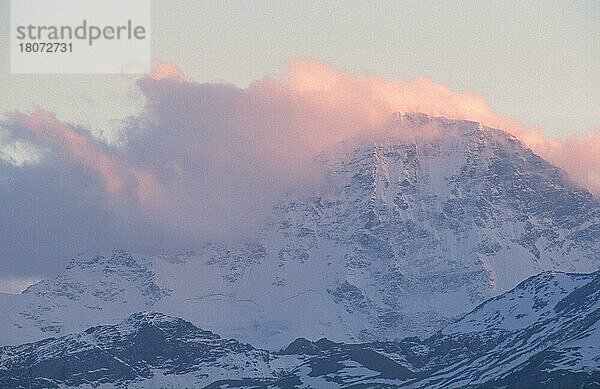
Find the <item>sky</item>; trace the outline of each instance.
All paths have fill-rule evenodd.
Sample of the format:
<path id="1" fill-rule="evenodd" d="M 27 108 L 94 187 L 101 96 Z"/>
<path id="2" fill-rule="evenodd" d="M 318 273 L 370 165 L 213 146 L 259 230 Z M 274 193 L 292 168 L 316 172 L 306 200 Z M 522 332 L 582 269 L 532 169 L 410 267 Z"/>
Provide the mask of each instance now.
<path id="1" fill-rule="evenodd" d="M 403 80 L 424 76 L 458 91 L 470 91 L 483 94 L 495 109 L 531 127 L 537 127 L 555 136 L 573 132 L 586 133 L 600 126 L 600 75 L 600 3 L 596 1 L 455 1 L 451 2 L 429 1 L 347 1 L 342 3 L 331 1 L 304 1 L 292 2 L 270 1 L 153 1 L 152 26 L 153 56 L 167 62 L 175 62 L 195 80 L 200 82 L 225 81 L 242 87 L 269 74 L 284 72 L 290 59 L 309 57 L 352 72 L 376 74 L 384 77 Z M 3 56 L 0 68 L 0 83 L 5 87 L 0 99 L 0 110 L 26 109 L 38 104 L 60 114 L 63 119 L 99 127 L 114 127 L 113 120 L 133 113 L 142 104 L 133 84 L 133 77 L 113 76 L 10 76 L 7 56 Z M 8 0 L 0 2 L 0 31 L 5 38 L 8 25 Z M 6 52 L 7 41 L 3 39 L 1 49 Z M 108 132 L 107 128 L 95 128 L 100 132 Z M 132 103 L 138 97 L 138 105 Z"/>
<path id="2" fill-rule="evenodd" d="M 246 236 L 280 193 L 294 185 L 307 188 L 317 184 L 309 163 L 314 152 L 374 124 L 393 109 L 402 108 L 479 121 L 512 131 L 545 157 L 565 168 L 578 182 L 598 191 L 600 160 L 600 3 L 593 1 L 470 2 L 384 1 L 377 2 L 153 1 L 152 18 L 152 56 L 160 62 L 152 76 L 120 75 L 10 75 L 8 55 L 0 57 L 0 109 L 6 121 L 0 129 L 0 152 L 6 159 L 0 166 L 0 216 L 5 222 L 0 229 L 0 291 L 15 291 L 32 280 L 58 273 L 69 255 L 117 246 L 139 250 L 177 250 L 199 238 L 229 235 Z M 0 51 L 8 52 L 9 3 L 0 1 Z M 299 128 L 297 117 L 313 118 L 308 128 Z M 265 123 L 251 112 L 266 113 L 274 122 Z M 328 131 L 332 123 L 344 129 L 343 134 Z M 211 229 L 200 228 L 213 220 Z M 202 236 L 189 233 L 202 229 Z M 161 70 L 175 76 L 165 78 Z"/>

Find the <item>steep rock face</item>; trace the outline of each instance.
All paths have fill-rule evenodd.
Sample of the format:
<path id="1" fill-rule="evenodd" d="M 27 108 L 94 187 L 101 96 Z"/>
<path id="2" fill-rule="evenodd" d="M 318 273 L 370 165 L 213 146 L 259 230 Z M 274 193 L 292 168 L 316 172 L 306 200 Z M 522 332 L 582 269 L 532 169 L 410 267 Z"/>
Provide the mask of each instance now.
<path id="1" fill-rule="evenodd" d="M 512 290 L 488 301 L 427 339 L 407 338 L 397 342 L 380 342 L 357 344 L 336 343 L 323 338 L 315 342 L 298 338 L 282 351 L 270 352 L 231 340 L 225 340 L 211 332 L 200 330 L 187 321 L 151 312 L 137 313 L 115 326 L 103 326 L 91 328 L 82 333 L 23 345 L 0 348 L 0 386 L 5 387 L 96 387 L 165 387 L 254 388 L 258 387 L 305 388 L 371 387 L 394 388 L 523 388 L 536 387 L 559 388 L 595 388 L 600 384 L 600 271 L 592 274 L 543 273 L 525 281 Z"/>
<path id="2" fill-rule="evenodd" d="M 21 296 L 0 296 L 0 305 L 17 314 L 0 321 L 2 344 L 41 339 L 51 333 L 60 334 L 83 330 L 93 324 L 121 320 L 130 312 L 149 308 L 184 318 L 203 328 L 262 347 L 280 348 L 296 337 L 320 338 L 325 337 L 341 342 L 362 342 L 400 339 L 406 336 L 427 336 L 489 298 L 511 289 L 527 277 L 547 270 L 590 272 L 600 268 L 600 206 L 590 193 L 569 183 L 561 171 L 531 152 L 508 134 L 467 121 L 456 121 L 419 114 L 405 114 L 390 122 L 391 135 L 348 142 L 318 156 L 326 176 L 326 185 L 315 195 L 280 202 L 256 241 L 231 246 L 208 243 L 182 255 L 147 257 L 115 254 L 113 264 L 96 264 L 94 259 L 79 258 L 61 278 L 36 285 Z"/>
<path id="3" fill-rule="evenodd" d="M 402 139 L 380 140 L 369 146 L 363 144 L 335 157 L 325 155 L 321 157 L 329 166 L 330 190 L 306 201 L 284 204 L 281 209 L 282 220 L 276 231 L 288 242 L 284 252 L 297 262 L 319 266 L 339 266 L 326 288 L 328 297 L 351 314 L 364 313 L 365 322 L 355 324 L 353 336 L 360 340 L 393 338 L 395 334 L 426 334 L 440 327 L 450 319 L 490 297 L 508 290 L 527 277 L 545 270 L 594 272 L 600 265 L 600 216 L 598 202 L 589 193 L 570 184 L 560 170 L 544 161 L 504 132 L 483 127 L 476 123 L 432 118 L 425 115 L 404 115 L 394 125 L 403 135 Z M 279 278 L 283 284 L 287 278 L 282 274 Z"/>
<path id="4" fill-rule="evenodd" d="M 261 256 L 254 261 L 237 262 L 245 273 L 234 283 L 224 285 L 219 292 L 224 296 L 243 296 L 251 299 L 257 325 L 267 325 L 272 332 L 316 337 L 327 336 L 338 340 L 363 341 L 429 334 L 486 299 L 510 289 L 527 277 L 545 270 L 590 272 L 600 267 L 600 216 L 598 202 L 588 192 L 569 183 L 560 170 L 541 159 L 508 134 L 470 122 L 432 118 L 425 115 L 405 115 L 391 124 L 402 136 L 351 143 L 319 157 L 327 171 L 327 188 L 311 198 L 283 202 L 277 207 L 273 222 L 263 232 Z M 317 318 L 320 326 L 310 323 L 302 326 L 304 314 Z M 234 316 L 237 308 L 215 307 L 227 316 Z"/>

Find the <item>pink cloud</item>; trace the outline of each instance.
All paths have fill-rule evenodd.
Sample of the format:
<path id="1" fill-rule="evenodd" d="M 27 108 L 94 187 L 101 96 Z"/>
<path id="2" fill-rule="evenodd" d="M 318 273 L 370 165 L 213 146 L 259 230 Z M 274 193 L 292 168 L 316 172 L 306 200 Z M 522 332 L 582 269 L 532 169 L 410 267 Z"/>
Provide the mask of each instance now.
<path id="1" fill-rule="evenodd" d="M 563 168 L 575 182 L 586 187 L 596 195 L 600 195 L 600 135 L 597 131 L 588 137 L 570 138 L 563 141 L 548 137 L 540 129 L 528 128 L 512 118 L 494 111 L 482 95 L 469 92 L 458 92 L 425 78 L 419 78 L 409 81 L 397 81 L 369 75 L 353 74 L 310 59 L 292 61 L 286 73 L 281 78 L 267 78 L 257 82 L 249 88 L 251 92 L 264 95 L 271 100 L 291 100 L 305 111 L 298 115 L 309 133 L 309 140 L 316 149 L 353 136 L 377 131 L 393 112 L 421 112 L 434 116 L 442 116 L 452 119 L 477 121 L 486 126 L 502 129 L 514 135 L 535 152 L 551 162 Z"/>
<path id="2" fill-rule="evenodd" d="M 597 196 L 600 196 L 600 129 L 586 137 L 581 137 L 573 136 L 561 141 L 547 139 L 543 142 L 539 143 L 535 148 L 540 154 L 564 169 L 574 181 L 587 188 Z"/>
<path id="3" fill-rule="evenodd" d="M 106 219 L 100 224 L 104 237 L 116 235 L 105 241 L 136 242 L 140 251 L 190 247 L 202 240 L 237 240 L 253 236 L 268 219 L 274 205 L 287 193 L 300 194 L 311 193 L 324 183 L 322 168 L 315 163 L 315 154 L 341 141 L 356 137 L 398 134 L 399 126 L 388 125 L 393 112 L 423 112 L 430 115 L 477 121 L 487 126 L 507 130 L 543 157 L 565 169 L 573 180 L 600 196 L 600 134 L 556 140 L 545 136 L 542 131 L 526 127 L 509 117 L 495 112 L 481 95 L 468 92 L 458 92 L 424 78 L 407 81 L 400 81 L 342 71 L 312 60 L 292 61 L 286 73 L 276 77 L 266 77 L 245 88 L 222 84 L 203 84 L 192 81 L 176 65 L 156 62 L 153 72 L 138 82 L 146 100 L 145 110 L 132 120 L 126 149 L 118 150 L 97 142 L 89 134 L 61 121 L 47 111 L 37 110 L 30 114 L 14 113 L 7 115 L 17 128 L 30 134 L 27 140 L 42 147 L 51 156 L 52 150 L 97 176 L 99 186 L 111 201 L 91 204 L 85 198 L 80 206 L 84 209 L 94 208 L 93 216 L 73 216 L 73 223 L 60 224 L 79 226 L 82 220 L 93 222 L 100 211 L 107 211 Z M 63 187 L 51 181 L 44 182 L 44 189 L 55 194 L 47 201 L 71 202 L 80 200 L 81 186 L 90 184 L 88 177 L 69 176 L 74 171 L 53 165 L 48 171 L 62 173 L 71 186 Z M 444 136 L 439 129 L 418 128 L 426 136 Z M 24 174 L 23 183 L 36 182 Z M 44 178 L 44 166 L 40 166 L 39 176 Z M 59 223 L 62 216 L 50 213 Z M 66 242 L 71 233 L 58 239 Z M 86 244 L 95 245 L 96 238 Z"/>
<path id="4" fill-rule="evenodd" d="M 150 79 L 157 80 L 176 80 L 184 82 L 185 81 L 191 81 L 185 74 L 176 64 L 163 62 L 156 59 L 153 60 L 151 72 L 148 76 Z"/>
<path id="5" fill-rule="evenodd" d="M 115 200 L 130 195 L 162 219 L 172 218 L 172 224 L 186 224 L 185 230 L 198 230 L 208 220 L 216 224 L 228 217 L 231 221 L 224 230 L 244 219 L 253 220 L 254 215 L 243 213 L 250 209 L 268 209 L 278 194 L 293 188 L 308 187 L 316 181 L 311 161 L 315 154 L 341 141 L 354 137 L 390 131 L 385 124 L 394 112 L 422 112 L 435 116 L 477 121 L 485 125 L 510 132 L 543 157 L 563 168 L 575 182 L 600 195 L 600 134 L 560 141 L 546 137 L 541 130 L 527 128 L 510 117 L 495 112 L 481 95 L 468 92 L 457 92 L 423 77 L 409 81 L 390 80 L 369 75 L 352 74 L 312 60 L 294 60 L 282 76 L 265 78 L 244 89 L 228 85 L 195 83 L 174 64 L 156 62 L 152 73 L 139 82 L 147 101 L 146 110 L 141 117 L 144 124 L 152 123 L 132 143 L 128 154 L 119 154 L 101 146 L 89 136 L 60 121 L 51 113 L 39 109 L 31 114 L 14 113 L 9 116 L 40 140 L 57 147 L 78 164 L 98 174 L 108 195 Z"/>
<path id="6" fill-rule="evenodd" d="M 158 185 L 152 173 L 136 166 L 125 160 L 102 150 L 90 136 L 76 131 L 70 126 L 58 120 L 54 114 L 38 109 L 30 114 L 16 112 L 8 114 L 8 117 L 23 129 L 30 132 L 39 141 L 57 148 L 75 162 L 99 175 L 106 191 L 112 197 L 117 199 L 125 195 L 126 191 L 133 189 L 135 197 L 142 202 L 148 202 L 153 195 L 158 192 Z"/>
<path id="7" fill-rule="evenodd" d="M 365 128 L 376 128 L 389 118 L 393 112 L 422 112 L 434 116 L 442 116 L 452 119 L 461 119 L 477 121 L 487 126 L 504 129 L 525 137 L 531 143 L 542 137 L 541 132 L 527 129 L 511 118 L 494 112 L 483 96 L 469 92 L 456 92 L 443 85 L 434 82 L 426 78 L 419 78 L 409 81 L 390 80 L 369 75 L 357 75 L 334 68 L 314 60 L 306 59 L 291 62 L 288 70 L 280 80 L 269 78 L 258 82 L 250 88 L 268 90 L 278 86 L 294 96 L 311 103 L 327 116 L 342 118 L 348 117 L 359 122 L 362 131 L 369 131 Z M 339 134 L 343 137 L 351 134 Z"/>

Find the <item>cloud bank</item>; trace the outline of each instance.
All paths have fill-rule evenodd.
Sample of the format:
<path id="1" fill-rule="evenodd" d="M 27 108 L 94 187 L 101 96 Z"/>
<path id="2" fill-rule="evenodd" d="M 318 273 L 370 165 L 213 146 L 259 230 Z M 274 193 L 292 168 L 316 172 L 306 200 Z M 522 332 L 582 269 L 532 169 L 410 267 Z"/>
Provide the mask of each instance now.
<path id="1" fill-rule="evenodd" d="M 296 60 L 282 76 L 264 78 L 245 88 L 222 84 L 202 84 L 194 82 L 175 65 L 157 62 L 151 74 L 139 80 L 138 84 L 146 99 L 146 107 L 138 116 L 130 118 L 124 131 L 129 137 L 125 148 L 113 148 L 94 139 L 86 129 L 62 122 L 52 114 L 40 109 L 31 113 L 9 112 L 3 130 L 10 135 L 0 148 L 0 202 L 0 218 L 6 221 L 0 229 L 5 244 L 0 247 L 0 271 L 28 274 L 46 259 L 45 270 L 61 266 L 59 259 L 77 252 L 103 250 L 118 246 L 145 252 L 184 250 L 205 239 L 241 239 L 252 236 L 267 217 L 269 209 L 287 192 L 311 191 L 321 185 L 322 178 L 313 163 L 314 154 L 344 140 L 381 133 L 393 112 L 423 112 L 433 116 L 472 120 L 511 132 L 539 154 L 564 168 L 573 180 L 600 196 L 600 134 L 560 141 L 545 137 L 541 131 L 527 128 L 510 118 L 495 112 L 481 95 L 455 91 L 424 78 L 407 81 L 390 80 L 368 75 L 352 74 L 312 60 Z"/>

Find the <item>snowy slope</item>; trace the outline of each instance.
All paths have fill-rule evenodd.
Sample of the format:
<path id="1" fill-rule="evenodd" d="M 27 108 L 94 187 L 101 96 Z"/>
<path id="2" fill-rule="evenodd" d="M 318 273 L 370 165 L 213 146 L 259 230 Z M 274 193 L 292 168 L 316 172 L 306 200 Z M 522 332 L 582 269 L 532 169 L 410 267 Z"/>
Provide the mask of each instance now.
<path id="1" fill-rule="evenodd" d="M 592 274 L 543 273 L 527 280 L 509 292 L 488 301 L 428 339 L 408 338 L 401 341 L 354 344 L 335 343 L 325 339 L 312 342 L 300 337 L 280 352 L 270 352 L 231 340 L 225 340 L 211 332 L 201 330 L 184 320 L 150 312 L 137 313 L 119 324 L 91 328 L 82 333 L 23 345 L 0 347 L 0 386 L 10 388 L 22 385 L 33 388 L 44 387 L 169 387 L 254 388 L 259 387 L 336 388 L 340 387 L 433 388 L 535 388 L 591 388 L 600 386 L 600 271 Z"/>
<path id="2" fill-rule="evenodd" d="M 231 246 L 208 243 L 181 255 L 149 257 L 122 252 L 74 259 L 62 277 L 37 284 L 18 296 L 0 296 L 0 309 L 9 313 L 0 319 L 0 344 L 13 344 L 80 331 L 91 326 L 125 319 L 130 312 L 151 309 L 189 320 L 199 327 L 264 348 L 280 348 L 296 337 L 318 338 L 325 337 L 341 342 L 362 342 L 399 339 L 412 335 L 427 336 L 484 301 L 510 289 L 529 276 L 548 270 L 589 273 L 600 268 L 600 203 L 586 191 L 570 184 L 559 169 L 547 163 L 506 133 L 466 121 L 455 121 L 418 114 L 399 115 L 389 125 L 400 135 L 352 141 L 317 156 L 327 176 L 327 184 L 321 192 L 305 198 L 290 198 L 278 204 L 258 240 Z"/>
<path id="3" fill-rule="evenodd" d="M 81 331 L 85 328 L 104 323 L 113 323 L 126 317 L 132 312 L 131 307 L 143 308 L 151 306 L 169 292 L 162 289 L 154 282 L 155 276 L 146 262 L 135 258 L 122 250 L 116 250 L 109 255 L 94 255 L 90 257 L 81 256 L 72 260 L 63 274 L 52 280 L 45 280 L 31 286 L 20 295 L 0 295 L 0 303 L 5 314 L 0 320 L 0 337 L 3 343 L 17 343 L 36 340 L 45 337 Z"/>

